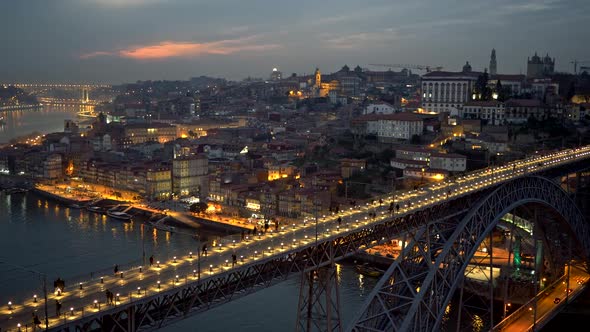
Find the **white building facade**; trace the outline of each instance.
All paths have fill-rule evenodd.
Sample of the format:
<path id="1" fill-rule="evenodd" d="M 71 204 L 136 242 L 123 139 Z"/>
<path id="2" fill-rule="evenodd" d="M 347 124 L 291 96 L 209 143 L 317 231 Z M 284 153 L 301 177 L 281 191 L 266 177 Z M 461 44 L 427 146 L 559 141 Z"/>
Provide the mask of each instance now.
<path id="1" fill-rule="evenodd" d="M 389 141 L 398 139 L 405 140 L 409 140 L 415 135 L 421 135 L 423 131 L 423 120 L 417 115 L 410 113 L 396 113 L 392 114 L 371 114 L 363 116 L 358 120 L 366 122 L 366 134 L 373 134 L 377 136 L 378 140 L 383 141 Z"/>
<path id="2" fill-rule="evenodd" d="M 472 95 L 475 83 L 478 77 L 482 73 L 476 72 L 472 72 L 469 67 L 464 67 L 464 71 L 460 72 L 446 72 L 438 71 L 425 74 L 422 78 L 422 108 L 430 112 L 440 113 L 443 112 L 452 112 L 457 110 L 465 103 L 473 99 Z"/>
<path id="3" fill-rule="evenodd" d="M 388 103 L 382 102 L 380 103 L 370 104 L 365 107 L 363 115 L 364 114 L 392 114 L 396 112 L 395 108 L 391 105 Z"/>

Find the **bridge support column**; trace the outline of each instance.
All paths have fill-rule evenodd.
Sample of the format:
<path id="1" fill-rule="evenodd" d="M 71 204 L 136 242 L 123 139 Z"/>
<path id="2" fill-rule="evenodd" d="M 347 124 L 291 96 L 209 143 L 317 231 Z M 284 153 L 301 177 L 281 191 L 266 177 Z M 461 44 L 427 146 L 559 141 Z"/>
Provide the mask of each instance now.
<path id="1" fill-rule="evenodd" d="M 132 332 L 136 331 L 135 320 L 135 308 L 136 310 L 135 306 L 130 306 L 127 311 L 127 330 L 128 332 Z"/>
<path id="2" fill-rule="evenodd" d="M 307 272 L 302 273 L 299 299 L 297 325 L 296 331 L 306 332 L 317 331 L 342 331 L 340 315 L 340 305 L 337 281 L 337 273 L 335 265 L 332 264 L 327 267 L 323 267 Z"/>

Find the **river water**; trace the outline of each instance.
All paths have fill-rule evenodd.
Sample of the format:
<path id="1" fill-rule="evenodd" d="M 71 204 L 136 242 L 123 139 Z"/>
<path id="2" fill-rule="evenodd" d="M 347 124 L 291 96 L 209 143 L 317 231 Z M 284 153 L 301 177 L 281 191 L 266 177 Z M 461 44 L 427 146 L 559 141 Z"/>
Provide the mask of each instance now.
<path id="1" fill-rule="evenodd" d="M 138 222 L 124 223 L 81 209 L 68 208 L 31 193 L 10 195 L 0 194 L 0 239 L 3 249 L 0 253 L 0 301 L 7 302 L 14 294 L 42 294 L 39 273 L 47 274 L 49 282 L 60 277 L 70 284 L 81 278 L 89 279 L 91 271 L 95 277 L 101 272 L 110 271 L 116 263 L 123 269 L 127 265 L 141 263 L 144 251 L 148 257 L 153 254 L 156 259 L 165 259 L 186 254 L 190 251 L 197 251 L 198 243 L 192 236 L 156 231 Z M 295 278 L 272 287 L 164 328 L 163 331 L 194 330 L 205 331 L 217 331 L 225 329 L 256 332 L 267 331 L 277 331 L 277 327 L 283 327 L 287 330 L 294 330 L 299 291 L 299 279 Z M 338 270 L 343 318 L 350 317 L 363 302 L 363 296 L 370 292 L 377 280 L 364 278 L 356 273 L 352 265 L 340 265 Z M 200 238 L 214 239 L 225 234 L 207 229 L 199 229 Z"/>
<path id="2" fill-rule="evenodd" d="M 4 118 L 4 123 L 0 125 L 0 144 L 4 143 L 8 143 L 11 139 L 37 132 L 44 134 L 54 132 L 63 131 L 64 125 L 64 120 L 88 120 L 77 118 L 77 111 L 93 106 L 72 106 L 62 107 L 46 105 L 40 108 L 33 109 L 4 111 L 0 112 L 0 117 Z"/>

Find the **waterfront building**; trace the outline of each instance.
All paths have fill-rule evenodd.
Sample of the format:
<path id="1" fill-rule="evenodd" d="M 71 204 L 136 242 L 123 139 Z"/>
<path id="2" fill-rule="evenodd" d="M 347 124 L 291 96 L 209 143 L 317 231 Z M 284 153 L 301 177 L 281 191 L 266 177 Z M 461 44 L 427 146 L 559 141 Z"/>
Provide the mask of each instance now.
<path id="1" fill-rule="evenodd" d="M 192 195 L 206 197 L 208 190 L 208 160 L 207 155 L 202 155 L 186 156 L 181 156 L 177 157 L 172 160 L 172 192 L 178 196 L 183 196 Z"/>
<path id="2" fill-rule="evenodd" d="M 43 162 L 43 178 L 50 180 L 57 180 L 63 177 L 63 165 L 62 154 L 54 153 L 47 156 Z"/>
<path id="3" fill-rule="evenodd" d="M 151 198 L 160 199 L 166 199 L 170 198 L 172 191 L 172 173 L 170 167 L 163 165 L 155 165 L 146 169 L 146 195 Z"/>

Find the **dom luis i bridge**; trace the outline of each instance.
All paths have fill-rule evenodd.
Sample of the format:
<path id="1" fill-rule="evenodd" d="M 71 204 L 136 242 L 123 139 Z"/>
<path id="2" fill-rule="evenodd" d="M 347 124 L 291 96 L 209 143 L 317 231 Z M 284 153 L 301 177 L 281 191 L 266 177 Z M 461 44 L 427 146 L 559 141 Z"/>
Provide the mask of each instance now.
<path id="1" fill-rule="evenodd" d="M 40 328 L 52 331 L 130 331 L 153 330 L 294 277 L 300 277 L 301 287 L 295 331 L 463 331 L 532 331 L 541 328 L 586 287 L 589 275 L 590 241 L 590 226 L 576 205 L 574 194 L 569 190 L 570 176 L 579 180 L 581 172 L 589 167 L 590 145 L 531 157 L 499 166 L 486 168 L 461 177 L 407 191 L 395 191 L 384 197 L 377 197 L 375 203 L 352 208 L 330 215 L 317 215 L 314 220 L 283 226 L 271 232 L 249 236 L 226 237 L 207 252 L 196 250 L 166 261 L 157 261 L 150 265 L 134 266 L 114 274 L 96 275 L 77 282 L 60 293 L 49 292 L 31 284 L 30 294 L 16 294 L 0 307 L 0 326 L 3 332 L 31 329 L 30 312 L 36 309 L 42 314 Z M 341 325 L 335 262 L 351 256 L 361 250 L 381 244 L 395 242 L 399 248 L 397 255 L 349 326 Z M 47 303 L 54 303 L 57 298 L 64 304 L 60 316 L 48 315 Z M 113 291 L 112 299 L 105 301 L 105 289 Z"/>
<path id="2" fill-rule="evenodd" d="M 45 83 L 5 83 L 0 85 L 10 86 L 14 86 L 36 96 L 39 102 L 43 104 L 49 104 L 58 106 L 75 105 L 96 105 L 103 101 L 107 100 L 112 97 L 112 86 L 105 84 L 67 84 Z"/>

